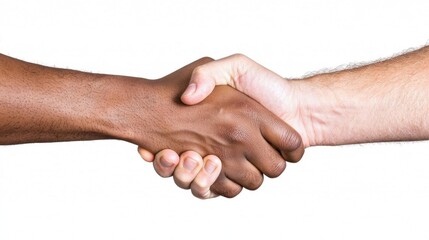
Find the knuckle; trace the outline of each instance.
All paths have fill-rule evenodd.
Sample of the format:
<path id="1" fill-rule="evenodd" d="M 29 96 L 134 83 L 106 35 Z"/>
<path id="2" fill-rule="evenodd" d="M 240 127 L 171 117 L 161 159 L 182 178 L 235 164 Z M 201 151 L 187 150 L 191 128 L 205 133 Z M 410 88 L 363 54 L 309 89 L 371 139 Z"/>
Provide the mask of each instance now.
<path id="1" fill-rule="evenodd" d="M 283 160 L 279 160 L 281 161 L 273 161 L 271 165 L 270 169 L 266 174 L 267 176 L 271 178 L 275 178 L 281 175 L 285 169 L 286 167 L 286 162 Z"/>
<path id="2" fill-rule="evenodd" d="M 208 56 L 205 56 L 203 57 L 199 60 L 207 62 L 212 61 L 214 61 L 214 59 Z"/>
<path id="3" fill-rule="evenodd" d="M 171 176 L 171 175 L 169 171 L 167 170 L 157 170 L 156 173 L 157 171 L 158 175 L 164 178 L 172 177 Z"/>
<path id="4" fill-rule="evenodd" d="M 206 56 L 207 57 L 203 57 L 194 62 L 193 64 L 198 65 L 205 64 L 209 62 L 213 61 L 215 60 L 211 58 Z"/>
<path id="5" fill-rule="evenodd" d="M 286 160 L 291 163 L 298 163 L 300 160 L 301 159 L 289 158 Z"/>
<path id="6" fill-rule="evenodd" d="M 192 73 L 192 78 L 196 79 L 200 78 L 204 75 L 205 69 L 204 71 L 204 66 L 200 65 L 200 66 L 195 67 Z"/>
<path id="7" fill-rule="evenodd" d="M 231 54 L 231 58 L 235 60 L 236 61 L 242 62 L 243 61 L 247 61 L 249 58 L 245 55 L 241 53 L 236 53 L 232 55 Z"/>
<path id="8" fill-rule="evenodd" d="M 223 181 L 219 182 L 216 182 L 211 186 L 211 190 L 215 193 L 219 195 L 223 196 L 227 198 L 232 198 L 236 196 L 242 191 L 242 187 L 240 186 L 234 186 L 228 185 Z"/>
<path id="9" fill-rule="evenodd" d="M 233 106 L 237 109 L 241 111 L 241 112 L 246 114 L 254 112 L 255 107 L 251 104 L 251 102 L 246 99 L 239 99 L 234 102 L 232 106 Z"/>
<path id="10" fill-rule="evenodd" d="M 247 135 L 245 131 L 240 127 L 233 127 L 229 133 L 229 139 L 233 142 L 242 142 L 246 140 L 247 139 Z"/>
<path id="11" fill-rule="evenodd" d="M 242 174 L 244 175 L 243 178 L 245 182 L 243 185 L 246 189 L 251 190 L 255 190 L 259 188 L 262 185 L 263 181 L 263 177 L 260 173 L 248 172 L 246 171 Z"/>
<path id="12" fill-rule="evenodd" d="M 236 81 L 238 81 L 236 85 L 239 86 L 245 86 L 241 84 L 245 83 L 243 82 L 246 78 L 245 76 L 248 69 L 253 65 L 253 61 L 250 58 L 243 54 L 239 53 L 238 53 L 231 56 L 233 67 L 233 68 L 235 71 Z"/>
<path id="13" fill-rule="evenodd" d="M 246 99 L 237 99 L 232 103 L 230 103 L 230 106 L 235 110 L 243 117 L 247 119 L 249 121 L 255 123 L 255 122 L 259 122 L 260 118 L 260 114 L 263 109 L 259 104 L 252 100 Z"/>
<path id="14" fill-rule="evenodd" d="M 299 148 L 302 144 L 302 140 L 300 135 L 293 131 L 285 131 L 281 136 L 281 138 L 282 148 L 289 151 L 293 151 Z"/>
<path id="15" fill-rule="evenodd" d="M 172 170 L 170 169 L 166 169 L 159 164 L 160 163 L 155 162 L 153 166 L 155 171 L 160 177 L 167 178 L 172 176 Z"/>
<path id="16" fill-rule="evenodd" d="M 248 140 L 248 134 L 246 130 L 242 125 L 239 125 L 233 124 L 231 125 L 226 127 L 225 129 L 224 136 L 228 141 L 229 143 L 233 144 L 243 142 L 245 142 L 247 138 Z"/>
<path id="17" fill-rule="evenodd" d="M 291 156 L 288 156 L 287 161 L 292 163 L 296 163 L 300 161 L 301 160 L 304 153 L 304 149 L 302 149 L 302 151 L 296 154 L 292 154 Z"/>
<path id="18" fill-rule="evenodd" d="M 242 190 L 242 187 L 235 187 L 237 188 L 232 188 L 226 189 L 223 191 L 221 195 L 227 198 L 233 198 L 237 196 Z"/>

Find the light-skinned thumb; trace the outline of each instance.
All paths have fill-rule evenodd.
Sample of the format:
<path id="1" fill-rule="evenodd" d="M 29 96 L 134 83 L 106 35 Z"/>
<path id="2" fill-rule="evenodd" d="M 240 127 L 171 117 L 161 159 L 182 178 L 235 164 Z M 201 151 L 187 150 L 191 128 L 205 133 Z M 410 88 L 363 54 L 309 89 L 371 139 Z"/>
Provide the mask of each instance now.
<path id="1" fill-rule="evenodd" d="M 215 87 L 215 82 L 214 80 L 210 80 L 207 78 L 202 78 L 195 74 L 191 75 L 191 79 L 190 83 L 187 88 L 184 92 L 181 97 L 182 102 L 188 105 L 193 105 L 199 103 L 205 99 L 212 92 Z"/>

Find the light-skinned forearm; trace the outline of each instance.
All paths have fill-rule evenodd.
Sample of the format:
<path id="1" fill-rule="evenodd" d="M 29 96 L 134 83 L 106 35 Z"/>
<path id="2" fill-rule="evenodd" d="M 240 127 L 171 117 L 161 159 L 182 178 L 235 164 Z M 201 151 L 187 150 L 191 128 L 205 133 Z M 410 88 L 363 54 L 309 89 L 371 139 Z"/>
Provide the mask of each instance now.
<path id="1" fill-rule="evenodd" d="M 317 75 L 304 80 L 293 81 L 300 98 L 300 108 L 303 124 L 310 124 L 311 131 L 307 131 L 314 135 L 314 142 L 310 145 L 335 145 L 387 141 L 398 141 L 421 140 L 429 139 L 429 47 L 425 48 L 385 61 L 353 69 L 330 73 Z"/>

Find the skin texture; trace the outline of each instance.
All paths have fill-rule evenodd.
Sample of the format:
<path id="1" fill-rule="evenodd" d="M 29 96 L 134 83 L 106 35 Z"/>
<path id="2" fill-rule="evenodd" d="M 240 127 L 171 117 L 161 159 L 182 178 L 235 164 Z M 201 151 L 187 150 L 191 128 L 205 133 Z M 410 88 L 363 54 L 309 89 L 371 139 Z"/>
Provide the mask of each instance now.
<path id="1" fill-rule="evenodd" d="M 12 144 L 59 141 L 109 139 L 121 139 L 141 146 L 151 152 L 158 152 L 168 147 L 184 155 L 181 161 L 183 168 L 198 172 L 204 169 L 208 172 L 220 175 L 211 187 L 210 196 L 219 194 L 228 197 L 236 196 L 244 186 L 249 189 L 256 189 L 262 184 L 263 176 L 276 177 L 282 173 L 286 165 L 284 160 L 298 161 L 303 153 L 303 146 L 299 135 L 280 119 L 252 99 L 231 88 L 224 86 L 215 89 L 210 96 L 196 106 L 185 106 L 180 100 L 180 95 L 185 89 L 195 67 L 213 61 L 208 58 L 201 59 L 171 74 L 156 81 L 152 81 L 139 78 L 86 73 L 69 70 L 44 67 L 0 55 L 0 145 Z M 200 155 L 214 154 L 222 159 L 223 168 L 216 167 L 220 160 L 214 160 L 214 167 L 210 168 L 207 160 L 204 168 L 195 154 L 186 155 L 186 149 L 192 149 Z M 187 187 L 186 183 L 177 178 L 178 186 Z"/>
<path id="2" fill-rule="evenodd" d="M 190 105 L 196 104 L 209 95 L 216 85 L 228 85 L 239 90 L 259 102 L 297 130 L 302 137 L 305 147 L 324 145 L 339 145 L 361 143 L 396 141 L 412 141 L 429 139 L 429 122 L 426 118 L 429 114 L 429 46 L 388 60 L 337 72 L 321 74 L 298 80 L 286 80 L 245 56 L 238 54 L 203 65 L 195 69 L 192 76 L 189 88 L 181 97 L 183 102 Z M 157 162 L 175 160 L 180 157 L 165 149 L 156 156 L 154 165 L 157 172 L 163 172 L 164 178 L 172 175 L 176 178 L 184 177 L 175 173 L 176 164 L 171 164 L 167 167 L 160 166 Z M 197 181 L 201 181 L 201 177 L 193 179 L 187 176 L 187 180 L 193 185 L 198 185 Z M 138 150 L 146 154 L 147 159 L 152 160 L 151 155 L 143 149 Z M 208 176 L 206 182 L 216 177 Z M 209 186 L 204 189 L 199 192 L 204 193 Z"/>

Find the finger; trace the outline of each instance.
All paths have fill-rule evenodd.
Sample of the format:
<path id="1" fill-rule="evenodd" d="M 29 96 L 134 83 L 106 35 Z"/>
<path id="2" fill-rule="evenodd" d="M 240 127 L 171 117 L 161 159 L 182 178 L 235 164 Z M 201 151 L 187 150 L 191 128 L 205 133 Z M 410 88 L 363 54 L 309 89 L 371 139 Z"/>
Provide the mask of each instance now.
<path id="1" fill-rule="evenodd" d="M 191 185 L 191 190 L 193 195 L 198 198 L 203 199 L 207 199 L 217 197 L 218 195 L 210 190 L 211 185 L 215 182 L 221 172 L 222 166 L 221 160 L 216 156 L 212 155 L 208 155 L 203 159 L 204 165 L 194 180 Z"/>
<path id="2" fill-rule="evenodd" d="M 274 178 L 279 176 L 283 173 L 286 168 L 286 162 L 278 151 L 275 149 L 261 137 L 260 142 L 264 142 L 267 144 L 260 144 L 251 149 L 246 152 L 246 157 L 248 160 L 248 162 L 265 175 L 270 178 Z M 251 178 L 250 173 L 247 174 L 250 175 L 245 177 Z M 256 179 L 256 176 L 252 176 Z"/>
<path id="3" fill-rule="evenodd" d="M 265 118 L 260 127 L 261 133 L 264 138 L 275 148 L 281 153 L 283 157 L 286 161 L 295 163 L 299 161 L 302 157 L 304 153 L 304 148 L 302 140 L 300 135 L 291 127 L 286 123 L 271 113 L 269 114 L 273 116 L 270 118 Z"/>
<path id="4" fill-rule="evenodd" d="M 275 149 L 261 137 L 261 141 L 253 148 L 246 153 L 246 157 L 250 165 L 252 165 L 268 177 L 273 178 L 280 176 L 286 168 L 286 162 L 277 150 Z M 257 181 L 257 176 L 248 173 L 242 178 L 246 177 L 249 179 L 253 178 Z"/>
<path id="5" fill-rule="evenodd" d="M 256 190 L 262 185 L 263 181 L 263 175 L 253 164 L 246 160 L 247 161 L 241 161 L 240 163 L 236 162 L 224 166 L 225 172 L 225 176 L 239 185 L 247 189 L 252 190 Z"/>
<path id="6" fill-rule="evenodd" d="M 245 64 L 243 55 L 236 54 L 231 56 L 204 64 L 199 66 L 194 69 L 192 73 L 190 82 L 187 88 L 183 94 L 181 98 L 182 102 L 189 105 L 193 105 L 198 103 L 205 99 L 208 95 L 212 92 L 216 85 L 229 85 L 236 88 L 235 80 L 239 78 L 242 71 L 245 71 L 246 67 L 243 67 Z"/>
<path id="7" fill-rule="evenodd" d="M 229 179 L 223 174 L 221 174 L 217 180 L 215 182 L 210 188 L 213 193 L 229 198 L 232 198 L 236 196 L 242 191 L 242 187 L 236 183 Z"/>
<path id="8" fill-rule="evenodd" d="M 165 149 L 156 154 L 155 159 L 153 165 L 156 172 L 162 177 L 169 177 L 173 175 L 175 169 L 179 162 L 179 158 L 178 154 L 174 151 L 170 149 Z"/>
<path id="9" fill-rule="evenodd" d="M 140 147 L 138 147 L 138 151 L 142 159 L 148 162 L 152 162 L 154 159 L 154 155 L 149 151 Z"/>
<path id="10" fill-rule="evenodd" d="M 196 177 L 200 171 L 203 165 L 203 160 L 201 156 L 197 153 L 192 151 L 188 151 L 180 155 L 180 161 L 174 172 L 174 175 L 173 175 L 176 185 L 184 189 L 189 189 L 192 182 Z"/>

